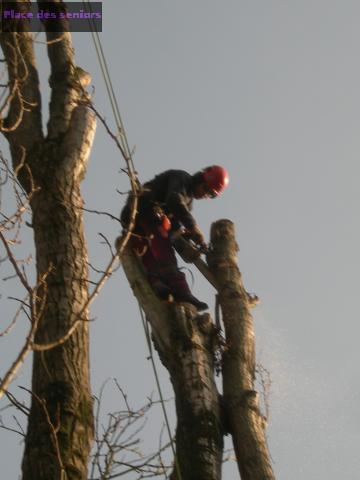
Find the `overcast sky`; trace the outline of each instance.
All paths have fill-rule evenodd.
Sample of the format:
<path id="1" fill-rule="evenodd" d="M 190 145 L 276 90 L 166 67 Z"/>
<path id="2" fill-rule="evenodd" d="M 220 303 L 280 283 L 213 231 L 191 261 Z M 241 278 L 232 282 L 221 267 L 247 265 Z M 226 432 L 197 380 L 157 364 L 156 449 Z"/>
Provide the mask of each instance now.
<path id="1" fill-rule="evenodd" d="M 230 185 L 220 199 L 194 202 L 194 214 L 207 236 L 212 222 L 225 217 L 236 223 L 240 266 L 247 290 L 260 295 L 261 303 L 254 312 L 258 360 L 271 373 L 270 418 L 267 436 L 277 480 L 359 480 L 360 460 L 358 452 L 360 419 L 358 283 L 360 233 L 358 200 L 360 137 L 360 2 L 353 0 L 258 0 L 106 0 L 103 5 L 104 15 L 102 41 L 131 146 L 136 146 L 134 160 L 142 182 L 168 167 L 194 172 L 210 164 L 223 164 L 230 172 Z M 137 305 L 120 269 L 110 280 L 92 309 L 91 365 L 94 394 L 106 378 L 116 377 L 138 407 L 155 388 Z M 127 178 L 118 171 L 124 165 L 110 139 L 99 125 L 83 190 L 87 208 L 119 213 L 125 198 L 116 192 L 128 190 Z M 73 35 L 77 63 L 92 74 L 97 107 L 114 123 L 89 32 Z M 117 223 L 88 214 L 86 224 L 91 261 L 98 267 L 106 265 L 108 253 L 96 233 L 103 232 L 113 241 L 118 233 Z M 0 432 L 1 478 L 12 479 L 18 477 L 22 447 L 17 436 Z M 16 329 L 11 337 L 1 340 L 1 372 L 15 355 L 17 343 L 23 339 Z M 195 271 L 194 294 L 213 306 L 214 291 Z M 158 438 L 162 420 L 160 412 L 156 412 L 146 438 Z M 43 87 L 47 85 L 46 59 L 42 45 L 38 47 Z M 17 393 L 17 385 L 29 385 L 30 361 L 11 389 Z M 162 384 L 168 398 L 173 397 L 166 371 L 161 370 Z M 225 466 L 224 480 L 238 478 L 234 464 Z M 108 408 L 117 409 L 117 398 L 109 395 Z"/>

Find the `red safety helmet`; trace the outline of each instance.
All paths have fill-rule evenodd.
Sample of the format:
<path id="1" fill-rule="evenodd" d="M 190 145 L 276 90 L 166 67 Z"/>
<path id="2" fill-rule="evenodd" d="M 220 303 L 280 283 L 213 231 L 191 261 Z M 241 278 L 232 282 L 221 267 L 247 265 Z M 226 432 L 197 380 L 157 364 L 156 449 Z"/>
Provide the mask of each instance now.
<path id="1" fill-rule="evenodd" d="M 228 173 L 225 168 L 217 165 L 213 165 L 204 169 L 202 172 L 202 176 L 203 180 L 208 188 L 209 194 L 211 197 L 215 197 L 222 193 L 227 186 L 229 182 L 229 177 Z"/>

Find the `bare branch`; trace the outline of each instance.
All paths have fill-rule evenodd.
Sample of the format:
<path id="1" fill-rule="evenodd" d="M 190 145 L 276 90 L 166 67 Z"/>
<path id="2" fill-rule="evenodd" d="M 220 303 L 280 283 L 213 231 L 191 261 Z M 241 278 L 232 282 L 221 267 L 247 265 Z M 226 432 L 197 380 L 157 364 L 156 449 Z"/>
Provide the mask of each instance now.
<path id="1" fill-rule="evenodd" d="M 121 169 L 127 174 L 129 178 L 131 188 L 130 201 L 130 210 L 129 223 L 126 230 L 121 237 L 116 240 L 117 255 L 120 259 L 126 246 L 126 245 L 130 238 L 135 225 L 135 220 L 137 213 L 138 196 L 141 192 L 141 186 L 137 177 L 137 173 L 133 168 L 132 159 L 128 157 L 118 138 L 111 130 L 107 124 L 106 120 L 104 119 L 95 107 L 91 101 L 87 100 L 87 105 L 95 114 L 100 120 L 109 135 L 113 140 L 124 158 L 126 165 L 126 169 Z"/>
<path id="2" fill-rule="evenodd" d="M 25 437 L 25 435 L 24 431 L 20 425 L 18 423 L 19 429 L 18 431 L 17 429 L 10 427 L 6 426 L 3 422 L 1 418 L 0 419 L 0 427 L 1 429 L 9 431 L 20 435 L 24 437 Z M 14 418 L 15 420 L 15 417 Z"/>
<path id="3" fill-rule="evenodd" d="M 127 156 L 117 136 L 112 132 L 105 119 L 99 112 L 96 108 L 92 102 L 87 101 L 86 103 L 91 110 L 92 110 L 103 125 L 106 131 L 115 143 L 117 147 L 120 151 L 122 155 L 126 162 L 128 160 Z"/>
<path id="4" fill-rule="evenodd" d="M 27 337 L 24 345 L 20 351 L 17 357 L 4 377 L 0 382 L 0 400 L 4 394 L 15 377 L 20 367 L 23 363 L 27 355 L 31 350 L 33 341 L 37 327 L 38 323 L 36 320 L 32 324 L 30 331 Z"/>
<path id="5" fill-rule="evenodd" d="M 146 414 L 156 402 L 153 402 L 150 398 L 147 404 L 136 410 L 130 407 L 127 396 L 116 380 L 114 380 L 117 389 L 120 393 L 126 408 L 118 412 L 114 412 L 108 415 L 108 422 L 106 426 L 102 426 L 102 432 L 100 433 L 100 424 L 101 402 L 107 382 L 102 386 L 96 408 L 96 434 L 95 441 L 96 445 L 93 455 L 90 476 L 90 480 L 108 480 L 121 477 L 131 472 L 139 474 L 138 478 L 152 477 L 166 474 L 173 467 L 165 465 L 161 460 L 161 453 L 168 449 L 171 444 L 163 445 L 160 444 L 156 452 L 146 455 L 139 449 L 139 437 L 145 425 L 144 419 Z M 136 426 L 140 420 L 140 426 Z"/>
<path id="6" fill-rule="evenodd" d="M 18 410 L 22 412 L 24 415 L 28 416 L 30 411 L 30 409 L 23 403 L 18 401 L 14 395 L 8 391 L 5 394 L 8 399 L 13 406 Z"/>
<path id="7" fill-rule="evenodd" d="M 108 217 L 112 220 L 114 220 L 120 223 L 121 223 L 120 219 L 117 217 L 113 215 L 108 212 L 93 210 L 82 207 L 80 207 L 82 210 L 88 213 L 93 213 L 99 215 L 107 216 Z"/>
<path id="8" fill-rule="evenodd" d="M 27 281 L 25 277 L 21 271 L 18 265 L 16 260 L 13 255 L 11 249 L 9 248 L 7 240 L 6 240 L 1 231 L 0 232 L 0 239 L 2 242 L 7 253 L 9 260 L 11 263 L 16 273 L 16 274 L 24 287 L 28 292 L 30 296 L 32 294 L 32 290 Z"/>
<path id="9" fill-rule="evenodd" d="M 89 296 L 86 302 L 79 313 L 79 314 L 73 316 L 75 317 L 71 326 L 64 335 L 53 341 L 45 344 L 41 344 L 33 343 L 31 348 L 35 351 L 45 351 L 54 348 L 63 344 L 71 337 L 78 327 L 82 321 L 87 321 L 82 318 L 82 316 L 91 303 L 95 298 L 98 294 L 105 283 L 107 279 L 111 274 L 113 266 L 117 259 L 117 256 L 114 256 L 110 261 L 102 276 Z"/>
<path id="10" fill-rule="evenodd" d="M 16 211 L 9 216 L 5 215 L 2 211 L 0 215 L 4 220 L 0 222 L 0 230 L 7 230 L 17 228 L 17 233 L 15 237 L 16 239 L 19 232 L 23 215 L 30 209 L 30 204 L 35 194 L 40 190 L 35 184 L 31 170 L 28 164 L 25 163 L 26 153 L 24 148 L 20 147 L 19 152 L 22 152 L 19 155 L 18 163 L 13 173 L 0 150 L 0 168 L 5 174 L 5 179 L 3 185 L 7 181 L 11 181 L 13 190 L 17 205 Z M 27 176 L 29 189 L 27 194 L 24 190 L 18 179 L 18 176 L 21 170 L 25 171 Z"/>
<path id="11" fill-rule="evenodd" d="M 12 320 L 8 326 L 4 331 L 0 332 L 0 338 L 5 336 L 8 335 L 16 323 L 20 316 L 21 312 L 23 312 L 23 305 L 19 307 L 14 316 Z M 24 299 L 19 302 L 24 303 L 25 303 Z M 9 297 L 10 300 L 13 297 Z M 19 300 L 14 298 L 14 299 L 19 301 Z M 28 298 L 28 296 L 24 297 L 27 298 Z M 26 304 L 27 306 L 29 305 L 27 304 Z"/>
<path id="12" fill-rule="evenodd" d="M 46 283 L 46 278 L 50 272 L 51 268 L 40 279 L 38 285 L 32 289 L 27 282 L 25 278 L 17 266 L 14 258 L 10 251 L 9 258 L 11 254 L 10 260 L 21 276 L 20 279 L 26 289 L 29 293 L 30 306 L 30 312 L 29 316 L 31 323 L 31 327 L 24 344 L 13 363 L 3 378 L 0 382 L 0 400 L 7 391 L 9 386 L 15 377 L 19 369 L 24 362 L 27 355 L 33 348 L 34 340 L 38 325 L 43 313 L 47 294 Z M 38 298 L 37 293 L 40 284 L 43 288 L 43 295 L 41 299 Z M 0 237 L 3 241 L 3 236 L 0 231 Z M 37 309 L 37 305 L 41 305 L 39 309 Z"/>
<path id="13" fill-rule="evenodd" d="M 108 247 L 112 256 L 114 256 L 114 252 L 113 252 L 111 243 L 109 241 L 104 234 L 103 234 L 99 232 L 98 234 L 104 241 L 104 245 L 105 243 Z"/>
<path id="14" fill-rule="evenodd" d="M 66 480 L 67 477 L 64 465 L 62 460 L 60 447 L 58 439 L 57 434 L 60 429 L 60 419 L 58 414 L 57 417 L 57 424 L 55 425 L 51 420 L 49 412 L 47 406 L 46 401 L 38 396 L 35 392 L 22 388 L 26 391 L 32 395 L 40 405 L 47 424 L 49 426 L 50 434 L 51 441 L 55 450 L 56 456 L 58 463 L 60 471 L 60 480 Z"/>
<path id="15" fill-rule="evenodd" d="M 46 405 L 46 401 L 36 396 L 37 399 L 40 403 L 43 409 L 46 420 L 49 426 L 51 437 L 52 442 L 56 452 L 56 456 L 59 466 L 61 474 L 61 480 L 66 480 L 66 474 L 63 462 L 62 460 L 60 448 L 57 436 L 57 432 L 59 431 L 60 427 L 59 423 L 55 426 L 51 421 L 48 410 Z M 58 418 L 58 422 L 60 421 Z"/>
<path id="16" fill-rule="evenodd" d="M 9 82 L 9 91 L 1 111 L 8 107 L 8 114 L 1 126 L 9 141 L 12 153 L 14 168 L 18 165 L 21 158 L 21 146 L 28 152 L 32 151 L 43 139 L 41 112 L 41 102 L 38 73 L 37 72 L 33 47 L 33 36 L 29 31 L 29 26 L 27 20 L 16 20 L 20 26 L 21 33 L 15 32 L 14 21 L 10 20 L 7 24 L 10 30 L 0 34 L 0 43 L 6 60 Z M 22 12 L 28 12 L 30 8 L 28 2 L 17 2 L 17 8 Z"/>

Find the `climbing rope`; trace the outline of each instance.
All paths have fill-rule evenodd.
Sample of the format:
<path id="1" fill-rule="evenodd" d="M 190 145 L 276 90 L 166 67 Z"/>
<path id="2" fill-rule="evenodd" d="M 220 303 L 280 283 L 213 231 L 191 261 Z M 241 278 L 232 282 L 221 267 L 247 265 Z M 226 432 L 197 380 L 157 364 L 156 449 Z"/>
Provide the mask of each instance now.
<path id="1" fill-rule="evenodd" d="M 114 90 L 104 51 L 102 47 L 99 35 L 95 27 L 94 21 L 90 17 L 89 24 L 91 33 L 103 77 L 117 128 L 121 145 L 126 155 L 130 172 L 136 179 L 136 173 L 131 152 L 116 96 Z M 166 409 L 159 377 L 153 353 L 150 330 L 142 308 L 139 301 L 139 307 L 140 315 L 149 351 L 149 358 L 151 362 L 166 426 L 173 455 L 174 455 L 175 467 L 178 480 L 182 480 L 181 474 L 176 453 L 174 442 Z M 89 0 L 83 0 L 83 4 L 86 11 L 92 13 L 91 4 Z"/>
<path id="2" fill-rule="evenodd" d="M 165 406 L 165 401 L 163 395 L 159 377 L 155 361 L 153 354 L 153 350 L 151 340 L 151 336 L 149 326 L 147 321 L 144 315 L 144 312 L 139 301 L 138 300 L 139 309 L 142 322 L 144 330 L 149 351 L 149 358 L 151 361 L 154 374 L 158 390 L 161 405 L 170 441 L 171 448 L 173 453 L 175 462 L 175 466 L 177 473 L 178 479 L 181 480 L 181 475 L 177 457 L 173 439 L 171 433 L 170 424 Z"/>
<path id="3" fill-rule="evenodd" d="M 132 155 L 129 145 L 124 125 L 120 112 L 119 105 L 114 90 L 108 66 L 105 55 L 98 32 L 95 27 L 94 19 L 89 18 L 89 23 L 90 29 L 98 59 L 107 91 L 110 103 L 120 138 L 121 143 L 128 160 L 131 166 L 132 171 L 135 175 L 135 170 L 133 162 Z M 84 7 L 86 8 L 89 13 L 92 13 L 92 8 L 89 0 L 83 0 Z"/>

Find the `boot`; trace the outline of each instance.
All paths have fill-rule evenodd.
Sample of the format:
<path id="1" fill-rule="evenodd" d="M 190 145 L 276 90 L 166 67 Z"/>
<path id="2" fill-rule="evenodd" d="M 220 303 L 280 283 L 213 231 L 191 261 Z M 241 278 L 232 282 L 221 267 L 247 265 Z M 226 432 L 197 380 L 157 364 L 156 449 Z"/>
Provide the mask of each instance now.
<path id="1" fill-rule="evenodd" d="M 185 274 L 178 269 L 177 266 L 173 267 L 166 272 L 166 283 L 170 288 L 175 302 L 182 302 L 189 303 L 193 305 L 200 311 L 208 309 L 208 305 L 204 302 L 202 302 L 192 295 L 189 287 L 186 280 Z"/>
<path id="2" fill-rule="evenodd" d="M 207 304 L 206 303 L 199 300 L 194 296 L 190 293 L 182 293 L 184 294 L 180 294 L 174 295 L 174 299 L 176 302 L 180 302 L 189 303 L 195 306 L 199 312 L 200 311 L 205 310 L 209 308 Z"/>

